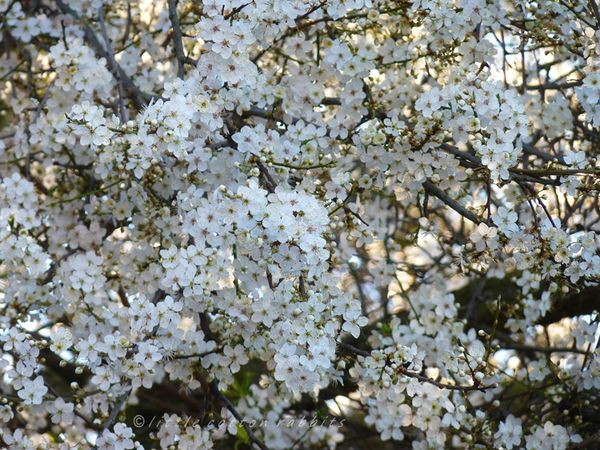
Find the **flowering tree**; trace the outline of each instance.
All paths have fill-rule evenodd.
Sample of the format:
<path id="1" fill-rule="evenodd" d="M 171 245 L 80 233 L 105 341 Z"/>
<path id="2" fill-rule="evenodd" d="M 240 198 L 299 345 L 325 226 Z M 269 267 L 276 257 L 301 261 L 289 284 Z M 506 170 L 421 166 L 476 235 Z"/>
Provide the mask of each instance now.
<path id="1" fill-rule="evenodd" d="M 600 164 L 600 13 L 595 0 L 228 0 L 0 0 L 0 104 L 2 111 L 0 130 L 0 443 L 3 448 L 186 449 L 459 448 L 596 449 L 600 444 L 600 352 L 597 348 L 600 298 Z"/>

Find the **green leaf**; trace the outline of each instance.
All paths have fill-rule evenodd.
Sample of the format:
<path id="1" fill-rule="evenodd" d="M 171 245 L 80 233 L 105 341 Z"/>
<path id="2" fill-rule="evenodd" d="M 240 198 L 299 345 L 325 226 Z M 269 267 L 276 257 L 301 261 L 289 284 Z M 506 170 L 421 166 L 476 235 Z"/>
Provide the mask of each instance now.
<path id="1" fill-rule="evenodd" d="M 234 450 L 238 450 L 239 446 L 243 444 L 249 444 L 250 440 L 247 432 L 243 425 L 240 423 L 238 423 L 237 427 L 236 442 L 234 446 Z"/>

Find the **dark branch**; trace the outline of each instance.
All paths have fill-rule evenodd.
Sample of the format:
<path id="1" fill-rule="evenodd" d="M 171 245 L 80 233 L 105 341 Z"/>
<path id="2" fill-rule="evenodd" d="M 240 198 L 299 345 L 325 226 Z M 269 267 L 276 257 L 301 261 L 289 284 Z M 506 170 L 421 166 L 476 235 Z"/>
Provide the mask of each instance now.
<path id="1" fill-rule="evenodd" d="M 432 182 L 428 180 L 423 183 L 423 187 L 428 194 L 434 196 L 440 200 L 445 204 L 465 218 L 478 225 L 482 222 L 474 213 L 467 209 L 455 200 L 450 197 L 436 186 Z"/>
<path id="2" fill-rule="evenodd" d="M 146 105 L 145 96 L 115 60 L 111 60 L 108 53 L 104 48 L 95 33 L 89 25 L 85 24 L 81 17 L 71 8 L 65 4 L 62 0 L 56 0 L 56 4 L 63 13 L 71 16 L 82 23 L 82 28 L 84 32 L 85 41 L 92 47 L 98 57 L 104 58 L 108 61 L 109 69 L 115 78 L 121 79 L 126 90 L 129 92 L 134 103 L 138 109 L 142 109 Z"/>
<path id="3" fill-rule="evenodd" d="M 179 78 L 183 79 L 185 74 L 184 69 L 185 60 L 186 60 L 183 48 L 182 34 L 178 15 L 177 11 L 176 0 L 168 0 L 169 16 L 173 30 L 173 41 L 175 48 L 177 60 L 178 69 L 177 74 Z"/>

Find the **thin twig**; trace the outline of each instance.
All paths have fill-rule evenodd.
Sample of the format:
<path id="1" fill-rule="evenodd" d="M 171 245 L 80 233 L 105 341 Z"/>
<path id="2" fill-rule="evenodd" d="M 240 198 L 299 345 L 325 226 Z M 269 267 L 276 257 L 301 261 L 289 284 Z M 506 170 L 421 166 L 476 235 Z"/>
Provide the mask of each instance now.
<path id="1" fill-rule="evenodd" d="M 436 386 L 441 389 L 456 390 L 468 392 L 469 391 L 483 391 L 488 389 L 492 389 L 497 387 L 495 384 L 491 385 L 474 385 L 470 386 L 462 385 L 453 385 L 445 383 L 439 382 L 435 380 L 411 371 L 401 371 L 401 374 L 405 375 Z"/>
<path id="2" fill-rule="evenodd" d="M 272 177 L 268 170 L 262 162 L 257 158 L 256 163 L 261 175 L 263 176 L 266 188 L 269 193 L 273 193 L 274 192 L 277 185 L 277 184 Z"/>
<path id="3" fill-rule="evenodd" d="M 595 0 L 589 0 L 589 2 L 598 26 L 600 26 L 600 12 L 597 5 Z"/>
<path id="4" fill-rule="evenodd" d="M 114 53 L 110 39 L 108 35 L 104 17 L 103 6 L 100 6 L 98 10 L 98 18 L 102 35 L 105 42 L 108 59 L 113 67 L 117 67 L 117 63 L 114 56 Z M 115 73 L 115 77 L 117 82 L 119 99 L 119 116 L 122 124 L 126 123 L 128 119 L 124 101 L 124 87 L 120 71 L 118 69 Z"/>
<path id="5" fill-rule="evenodd" d="M 505 345 L 501 345 L 501 349 L 509 349 L 519 351 L 541 353 L 545 354 L 558 353 L 568 353 L 587 354 L 586 350 L 581 350 L 576 348 L 560 347 L 543 347 L 514 343 Z"/>
<path id="6" fill-rule="evenodd" d="M 219 383 L 217 379 L 216 379 L 211 382 L 211 389 L 212 393 L 220 399 L 224 403 L 226 407 L 232 414 L 241 424 L 244 428 L 251 442 L 253 443 L 262 450 L 269 450 L 267 446 L 258 438 L 257 438 L 252 429 L 237 410 L 233 404 L 227 396 L 222 393 L 218 387 Z"/>
<path id="7" fill-rule="evenodd" d="M 104 58 L 108 61 L 109 69 L 114 76 L 118 74 L 121 78 L 125 88 L 130 94 L 137 108 L 141 109 L 145 106 L 147 97 L 151 97 L 144 94 L 134 83 L 131 79 L 124 71 L 116 61 L 110 59 L 108 53 L 104 48 L 92 28 L 84 22 L 77 12 L 68 6 L 61 0 L 55 0 L 58 7 L 63 13 L 71 16 L 81 22 L 84 33 L 85 40 L 93 49 L 98 57 Z"/>
<path id="8" fill-rule="evenodd" d="M 101 428 L 100 434 L 105 430 L 109 428 L 114 424 L 121 409 L 123 405 L 128 399 L 132 389 L 131 387 L 128 387 L 126 391 L 118 398 L 108 418 L 104 423 Z M 93 450 L 97 450 L 97 444 L 92 447 Z"/>
<path id="9" fill-rule="evenodd" d="M 471 386 L 459 385 L 455 385 L 439 382 L 433 379 L 405 369 L 401 368 L 399 374 L 417 379 L 423 382 L 428 383 L 443 389 L 466 391 L 481 391 L 498 387 L 495 385 L 478 385 L 476 384 Z M 338 346 L 350 352 L 364 357 L 371 356 L 371 353 L 346 343 L 338 341 Z"/>

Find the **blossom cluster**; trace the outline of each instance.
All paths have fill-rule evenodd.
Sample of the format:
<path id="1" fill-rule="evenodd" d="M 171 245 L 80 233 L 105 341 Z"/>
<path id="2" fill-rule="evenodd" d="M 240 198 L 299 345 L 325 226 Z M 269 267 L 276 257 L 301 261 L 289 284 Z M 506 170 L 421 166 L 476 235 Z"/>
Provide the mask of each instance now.
<path id="1" fill-rule="evenodd" d="M 599 324 L 600 258 L 597 145 L 600 140 L 600 13 L 595 2 L 447 0 L 291 0 L 0 1 L 0 408 L 0 446 L 11 449 L 54 448 L 136 449 L 149 448 L 349 448 L 358 436 L 421 450 L 441 448 L 592 448 L 598 445 L 600 378 Z M 149 431 L 135 420 L 151 417 L 163 418 Z"/>

